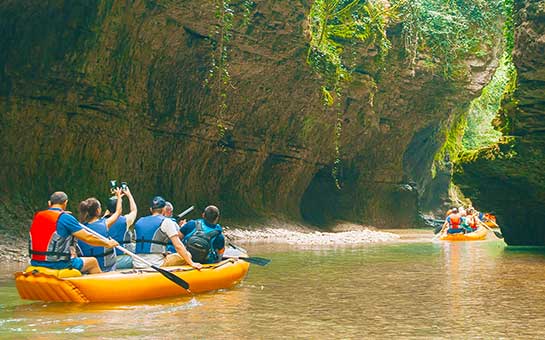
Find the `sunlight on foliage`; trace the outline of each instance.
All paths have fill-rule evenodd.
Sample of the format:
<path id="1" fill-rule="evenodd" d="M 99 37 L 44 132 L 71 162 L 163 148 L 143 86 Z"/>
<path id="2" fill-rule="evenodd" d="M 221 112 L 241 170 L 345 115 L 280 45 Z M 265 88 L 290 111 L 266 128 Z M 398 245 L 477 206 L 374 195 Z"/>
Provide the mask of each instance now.
<path id="1" fill-rule="evenodd" d="M 470 150 L 488 146 L 497 142 L 502 135 L 501 132 L 495 130 L 492 125 L 492 121 L 496 116 L 501 104 L 505 89 L 514 76 L 515 69 L 512 63 L 504 57 L 501 62 L 489 84 L 482 90 L 481 96 L 472 101 L 467 117 L 467 124 L 462 141 L 462 145 L 467 149 Z"/>
<path id="2" fill-rule="evenodd" d="M 424 58 L 424 62 L 428 62 L 439 67 L 444 78 L 449 79 L 463 79 L 466 75 L 465 62 L 468 58 L 485 56 L 495 43 L 494 37 L 501 33 L 504 10 L 504 0 L 458 0 L 454 1 L 436 0 L 417 0 L 407 1 L 399 0 L 402 4 L 399 8 L 404 38 L 405 48 L 411 68 L 415 65 L 418 58 Z"/>

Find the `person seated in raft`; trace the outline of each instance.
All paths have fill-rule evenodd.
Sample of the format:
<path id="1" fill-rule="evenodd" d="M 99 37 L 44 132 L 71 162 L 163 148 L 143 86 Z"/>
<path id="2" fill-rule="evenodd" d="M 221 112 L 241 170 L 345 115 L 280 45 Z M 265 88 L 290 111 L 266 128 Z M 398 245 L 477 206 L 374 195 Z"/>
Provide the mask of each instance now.
<path id="1" fill-rule="evenodd" d="M 163 215 L 176 223 L 178 223 L 174 217 L 173 218 L 173 214 L 174 208 L 172 203 L 168 201 L 165 202 L 165 207 L 163 211 Z M 167 253 L 169 254 L 176 253 L 176 250 L 172 244 L 169 240 L 169 244 L 167 246 Z"/>
<path id="2" fill-rule="evenodd" d="M 466 223 L 470 229 L 469 232 L 475 232 L 478 227 L 478 212 L 470 206 L 467 211 L 467 216 L 465 217 Z"/>
<path id="3" fill-rule="evenodd" d="M 109 234 L 111 238 L 115 240 L 121 245 L 131 251 L 134 251 L 134 245 L 132 242 L 132 227 L 137 215 L 137 206 L 130 190 L 128 187 L 124 187 L 123 192 L 129 201 L 130 212 L 128 214 L 120 216 L 109 228 Z M 115 268 L 118 270 L 123 269 L 129 269 L 133 267 L 132 257 L 123 253 L 115 248 L 116 264 Z M 107 210 L 104 216 L 107 219 L 111 217 L 116 210 L 118 200 L 116 196 L 112 196 L 108 201 L 107 206 Z"/>
<path id="4" fill-rule="evenodd" d="M 464 229 L 460 227 L 461 221 L 461 216 L 458 210 L 458 208 L 453 208 L 450 213 L 445 220 L 443 227 L 444 228 L 448 227 L 447 234 L 465 233 Z"/>
<path id="5" fill-rule="evenodd" d="M 101 204 L 96 198 L 92 197 L 80 202 L 79 207 L 80 217 L 80 221 L 91 229 L 103 236 L 109 239 L 110 235 L 109 229 L 120 216 L 122 211 L 121 205 L 122 189 L 116 187 L 115 192 L 117 200 L 116 209 L 114 214 L 107 218 L 101 218 L 102 214 Z M 108 272 L 116 269 L 116 257 L 114 249 L 108 249 L 102 246 L 96 246 L 90 245 L 80 240 L 78 242 L 78 246 L 83 256 L 95 257 L 102 271 Z M 117 243 L 119 241 L 113 240 Z"/>
<path id="6" fill-rule="evenodd" d="M 135 253 L 139 255 L 146 260 L 157 266 L 170 266 L 187 264 L 196 269 L 202 269 L 202 264 L 193 261 L 191 255 L 187 250 L 178 237 L 178 225 L 172 220 L 164 216 L 163 213 L 166 202 L 161 196 L 157 196 L 152 199 L 150 206 L 151 215 L 139 219 L 135 224 L 136 246 Z M 171 254 L 166 254 L 166 248 L 170 240 L 177 253 Z M 145 268 L 148 266 L 137 259 L 133 259 L 134 268 Z"/>
<path id="7" fill-rule="evenodd" d="M 211 205 L 204 209 L 201 219 L 191 220 L 183 225 L 180 229 L 180 238 L 194 259 L 202 263 L 215 263 L 221 261 L 225 248 L 225 240 L 222 228 L 218 223 L 220 215 L 219 209 L 215 206 Z"/>
<path id="8" fill-rule="evenodd" d="M 464 231 L 464 233 L 470 233 L 473 231 L 469 225 L 468 222 L 468 212 L 463 207 L 459 207 L 458 210 L 458 212 L 460 216 L 460 226 Z"/>
<path id="9" fill-rule="evenodd" d="M 84 230 L 76 219 L 69 212 L 65 211 L 68 203 L 68 196 L 63 192 L 59 191 L 52 194 L 48 202 L 49 209 L 38 212 L 34 217 L 30 230 L 30 253 L 32 266 L 40 266 L 55 269 L 60 269 L 73 268 L 85 273 L 89 273 L 93 274 L 102 272 L 95 257 L 72 257 L 70 249 L 76 242 L 76 238 L 91 245 L 112 248 L 119 244 L 114 240 L 104 241 Z"/>

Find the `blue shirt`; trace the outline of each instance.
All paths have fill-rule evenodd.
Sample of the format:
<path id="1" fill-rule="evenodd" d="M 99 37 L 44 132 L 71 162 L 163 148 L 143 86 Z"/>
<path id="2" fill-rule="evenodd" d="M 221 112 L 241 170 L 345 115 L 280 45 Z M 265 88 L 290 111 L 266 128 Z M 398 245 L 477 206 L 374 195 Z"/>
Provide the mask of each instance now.
<path id="1" fill-rule="evenodd" d="M 194 220 L 190 220 L 180 228 L 180 232 L 184 235 L 184 237 L 188 235 L 190 233 L 196 228 L 196 221 Z M 225 239 L 222 232 L 214 239 L 213 245 L 214 249 L 219 250 L 225 247 Z M 206 225 L 210 228 L 214 228 L 216 226 L 212 225 L 212 226 L 205 221 L 203 220 Z M 215 225 L 220 227 L 221 230 L 221 226 L 217 225 Z"/>
<path id="2" fill-rule="evenodd" d="M 62 237 L 67 237 L 83 229 L 77 219 L 68 213 L 63 213 L 59 218 L 57 222 L 57 233 Z M 48 210 L 52 210 L 63 211 L 58 208 L 51 208 Z"/>

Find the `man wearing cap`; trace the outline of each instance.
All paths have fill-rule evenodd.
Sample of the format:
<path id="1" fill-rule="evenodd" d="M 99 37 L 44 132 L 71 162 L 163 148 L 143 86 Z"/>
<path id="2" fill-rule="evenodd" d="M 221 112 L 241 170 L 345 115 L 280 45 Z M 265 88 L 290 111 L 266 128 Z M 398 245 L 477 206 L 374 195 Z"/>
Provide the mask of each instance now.
<path id="1" fill-rule="evenodd" d="M 101 270 L 95 257 L 78 257 L 72 256 L 70 248 L 75 244 L 75 238 L 94 246 L 100 246 L 110 248 L 117 246 L 119 244 L 114 240 L 104 241 L 83 229 L 79 222 L 69 213 L 65 211 L 68 201 L 68 196 L 63 192 L 59 191 L 52 194 L 48 203 L 49 209 L 36 213 L 30 229 L 30 247 L 31 265 L 57 269 L 73 268 L 85 273 L 100 273 Z"/>
<path id="2" fill-rule="evenodd" d="M 181 242 L 178 236 L 178 227 L 176 223 L 163 215 L 163 211 L 166 205 L 166 201 L 160 196 L 157 196 L 152 199 L 150 206 L 151 215 L 139 219 L 135 224 L 136 246 L 136 253 L 148 261 L 157 266 L 170 265 L 177 265 L 188 264 L 197 269 L 201 269 L 202 265 L 193 261 L 190 254 Z M 166 248 L 169 243 L 170 240 L 177 253 L 166 256 Z M 134 259 L 134 268 L 147 268 L 146 264 Z"/>

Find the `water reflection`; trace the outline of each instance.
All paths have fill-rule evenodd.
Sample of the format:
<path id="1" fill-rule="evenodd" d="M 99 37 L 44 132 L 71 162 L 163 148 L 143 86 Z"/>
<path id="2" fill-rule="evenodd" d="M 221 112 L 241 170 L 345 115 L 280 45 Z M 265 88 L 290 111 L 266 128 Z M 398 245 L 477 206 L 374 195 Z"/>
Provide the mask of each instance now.
<path id="1" fill-rule="evenodd" d="M 273 262 L 267 268 L 252 266 L 246 280 L 234 289 L 199 295 L 131 304 L 94 304 L 30 303 L 19 300 L 9 273 L 0 272 L 0 295 L 2 299 L 0 310 L 0 337 L 22 337 L 39 335 L 44 338 L 71 338 L 77 336 L 126 338 L 139 337 L 163 338 L 169 336 L 185 338 L 410 338 L 416 337 L 433 338 L 508 338 L 541 337 L 545 335 L 545 274 L 542 269 L 545 263 L 543 251 L 523 251 L 506 248 L 501 241 L 456 242 L 430 242 L 432 234 L 416 234 L 419 241 L 355 247 L 314 247 L 303 249 L 291 246 L 269 245 L 247 245 L 253 255 L 272 258 Z"/>

